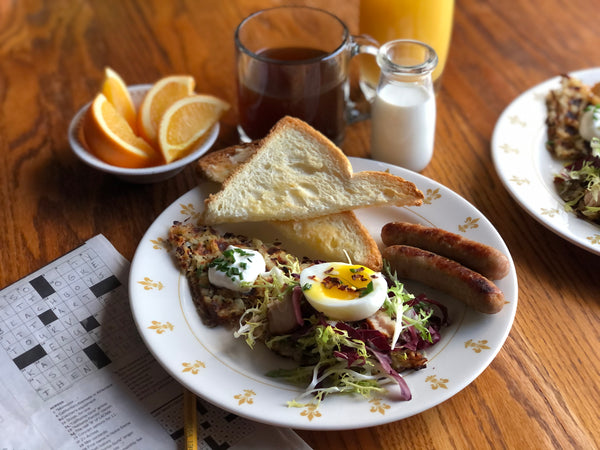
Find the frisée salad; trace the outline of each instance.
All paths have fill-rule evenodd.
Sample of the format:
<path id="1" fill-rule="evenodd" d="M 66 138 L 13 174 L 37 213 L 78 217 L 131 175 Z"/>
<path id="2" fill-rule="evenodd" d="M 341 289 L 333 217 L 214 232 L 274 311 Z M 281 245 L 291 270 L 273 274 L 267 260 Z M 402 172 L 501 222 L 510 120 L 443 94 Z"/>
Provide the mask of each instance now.
<path id="1" fill-rule="evenodd" d="M 555 176 L 554 181 L 558 194 L 565 203 L 566 210 L 575 212 L 580 217 L 591 221 L 600 224 L 600 139 L 595 137 L 590 141 L 591 153 L 568 164 Z"/>
<path id="2" fill-rule="evenodd" d="M 256 302 L 243 313 L 233 336 L 244 339 L 251 348 L 262 341 L 270 350 L 299 362 L 294 369 L 279 369 L 268 372 L 268 376 L 281 379 L 304 388 L 304 393 L 288 402 L 289 406 L 301 406 L 318 403 L 329 394 L 354 393 L 368 397 L 386 392 L 386 386 L 397 385 L 398 400 L 411 400 L 411 391 L 401 374 L 405 370 L 424 368 L 428 360 L 422 352 L 440 340 L 440 331 L 448 322 L 446 307 L 422 295 L 415 296 L 407 292 L 402 284 L 385 264 L 384 273 L 375 272 L 363 266 L 343 263 L 321 263 L 301 269 L 296 261 L 290 259 L 288 265 L 275 268 L 241 284 L 261 292 Z"/>

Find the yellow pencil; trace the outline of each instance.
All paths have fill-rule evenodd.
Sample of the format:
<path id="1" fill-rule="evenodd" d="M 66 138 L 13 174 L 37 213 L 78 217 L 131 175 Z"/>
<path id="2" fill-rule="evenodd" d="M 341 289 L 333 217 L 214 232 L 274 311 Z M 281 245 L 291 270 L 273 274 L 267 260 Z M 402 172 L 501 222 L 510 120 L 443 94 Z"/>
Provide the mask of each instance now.
<path id="1" fill-rule="evenodd" d="M 197 450 L 197 443 L 198 439 L 197 430 L 196 407 L 196 395 L 184 388 L 184 430 L 186 450 Z"/>

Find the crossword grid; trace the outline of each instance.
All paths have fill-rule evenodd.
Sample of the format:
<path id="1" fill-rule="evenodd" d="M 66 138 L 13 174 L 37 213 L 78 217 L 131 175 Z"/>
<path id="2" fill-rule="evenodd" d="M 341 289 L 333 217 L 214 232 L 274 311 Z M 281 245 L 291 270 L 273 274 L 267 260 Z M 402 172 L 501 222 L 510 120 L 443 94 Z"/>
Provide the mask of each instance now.
<path id="1" fill-rule="evenodd" d="M 29 383 L 42 399 L 47 399 L 65 390 L 76 381 L 98 370 L 111 362 L 112 353 L 107 354 L 104 350 L 110 335 L 103 325 L 102 334 L 100 325 L 103 321 L 101 313 L 107 302 L 111 301 L 110 317 L 120 328 L 119 317 L 125 308 L 114 309 L 114 305 L 123 305 L 126 301 L 112 301 L 118 299 L 126 299 L 124 288 L 92 248 L 83 247 L 70 253 L 54 265 L 49 265 L 44 274 L 15 283 L 0 299 L 0 344 Z M 117 348 L 111 345 L 111 351 L 119 352 Z"/>

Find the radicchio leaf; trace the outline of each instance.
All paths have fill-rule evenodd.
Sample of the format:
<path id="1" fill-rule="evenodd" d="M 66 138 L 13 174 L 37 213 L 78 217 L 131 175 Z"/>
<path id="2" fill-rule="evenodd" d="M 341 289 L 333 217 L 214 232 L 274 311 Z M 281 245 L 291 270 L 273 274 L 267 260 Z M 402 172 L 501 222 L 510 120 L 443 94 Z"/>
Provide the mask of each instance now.
<path id="1" fill-rule="evenodd" d="M 411 400 L 412 394 L 408 385 L 404 379 L 397 371 L 392 368 L 391 363 L 391 359 L 388 354 L 385 354 L 369 348 L 370 353 L 372 353 L 376 358 L 384 371 L 394 379 L 400 389 L 400 400 Z"/>
<path id="2" fill-rule="evenodd" d="M 350 338 L 360 340 L 366 343 L 367 346 L 383 352 L 387 352 L 391 351 L 390 345 L 387 338 L 380 331 L 366 328 L 355 328 L 344 322 L 339 322 L 334 326 L 341 330 L 347 331 Z"/>

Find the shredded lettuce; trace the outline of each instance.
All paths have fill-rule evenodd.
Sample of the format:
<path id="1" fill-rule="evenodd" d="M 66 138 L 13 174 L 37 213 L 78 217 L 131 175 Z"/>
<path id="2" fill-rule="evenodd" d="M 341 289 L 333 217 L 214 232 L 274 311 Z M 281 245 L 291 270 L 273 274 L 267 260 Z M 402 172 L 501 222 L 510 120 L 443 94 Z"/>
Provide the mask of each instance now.
<path id="1" fill-rule="evenodd" d="M 559 195 L 565 202 L 565 210 L 574 212 L 583 218 L 600 223 L 600 140 L 594 137 L 591 142 L 591 155 L 585 157 L 565 166 L 561 172 L 555 176 L 555 183 Z"/>
<path id="2" fill-rule="evenodd" d="M 429 326 L 429 320 L 434 313 L 433 308 L 425 308 L 419 303 L 415 303 L 415 296 L 407 292 L 404 287 L 404 284 L 399 281 L 396 273 L 392 273 L 389 265 L 386 261 L 384 268 L 387 277 L 390 281 L 391 285 L 388 290 L 390 294 L 384 303 L 383 307 L 385 311 L 395 322 L 395 330 L 392 338 L 391 349 L 395 348 L 399 338 L 404 330 L 411 327 L 417 332 L 420 338 L 428 342 L 432 342 L 432 338 Z"/>
<path id="3" fill-rule="evenodd" d="M 305 386 L 304 392 L 297 398 L 287 403 L 290 406 L 303 406 L 320 402 L 327 395 L 333 393 L 356 393 L 367 397 L 384 390 L 380 383 L 383 377 L 376 369 L 375 365 L 369 358 L 369 353 L 364 341 L 350 337 L 348 331 L 327 323 L 315 323 L 307 334 L 298 339 L 297 343 L 310 355 L 318 355 L 318 362 L 313 365 L 304 365 L 291 369 L 279 369 L 268 372 L 266 376 L 280 378 L 297 385 Z M 301 400 L 309 397 L 309 402 L 301 402 Z M 312 321 L 317 320 L 313 316 Z"/>

